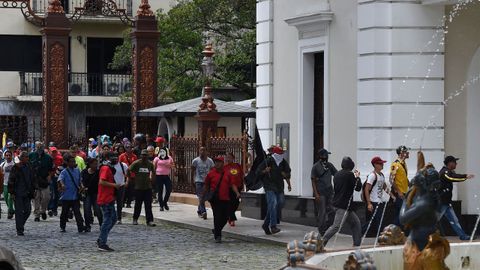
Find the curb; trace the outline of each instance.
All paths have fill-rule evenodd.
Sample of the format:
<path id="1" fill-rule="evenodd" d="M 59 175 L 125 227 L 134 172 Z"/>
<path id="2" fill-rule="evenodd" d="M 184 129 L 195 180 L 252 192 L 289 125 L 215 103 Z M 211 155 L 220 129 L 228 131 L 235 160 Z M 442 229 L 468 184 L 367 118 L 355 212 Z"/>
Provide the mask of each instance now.
<path id="1" fill-rule="evenodd" d="M 281 241 L 275 239 L 265 238 L 237 233 L 225 231 L 222 231 L 222 235 L 231 238 L 248 242 L 256 243 L 271 244 L 279 246 L 285 246 L 285 243 Z M 196 225 L 179 222 L 160 218 L 154 217 L 154 221 L 160 223 L 164 223 L 174 225 L 181 228 L 207 233 L 211 233 L 211 229 Z M 123 212 L 122 210 L 123 216 L 131 218 L 133 217 L 133 213 Z M 142 213 L 141 217 L 146 217 Z"/>

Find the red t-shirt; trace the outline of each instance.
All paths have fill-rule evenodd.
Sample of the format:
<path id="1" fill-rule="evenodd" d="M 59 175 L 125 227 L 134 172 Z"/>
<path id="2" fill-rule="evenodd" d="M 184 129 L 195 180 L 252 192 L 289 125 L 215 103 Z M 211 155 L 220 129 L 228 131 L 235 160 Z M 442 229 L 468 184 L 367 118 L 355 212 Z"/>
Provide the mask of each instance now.
<path id="1" fill-rule="evenodd" d="M 218 196 L 219 200 L 224 201 L 229 201 L 230 199 L 230 191 L 232 184 L 232 180 L 230 174 L 226 173 L 224 169 L 223 179 L 219 188 L 218 192 Z M 217 187 L 218 182 L 219 182 L 222 172 L 217 171 L 217 169 L 213 168 L 212 168 L 207 175 L 205 179 L 205 185 L 208 185 L 213 192 Z"/>
<path id="2" fill-rule="evenodd" d="M 225 172 L 229 174 L 231 176 L 232 180 L 232 184 L 236 186 L 239 190 L 243 190 L 244 178 L 243 170 L 240 164 L 236 163 L 231 163 L 224 166 L 224 168 Z"/>
<path id="3" fill-rule="evenodd" d="M 114 187 L 104 186 L 99 183 L 103 180 L 105 180 L 111 183 L 115 183 L 113 174 L 109 166 L 102 166 L 100 169 L 99 176 L 100 180 L 99 182 L 98 189 L 97 204 L 99 205 L 103 205 L 111 203 L 116 200 L 115 199 L 115 189 Z"/>
<path id="4" fill-rule="evenodd" d="M 80 150 L 77 155 L 79 156 L 84 160 L 86 160 L 87 156 L 86 153 Z"/>
<path id="5" fill-rule="evenodd" d="M 119 162 L 121 162 L 126 163 L 129 168 L 130 166 L 133 162 L 137 160 L 137 156 L 133 153 L 132 152 L 129 156 L 127 153 L 124 153 L 119 156 Z M 133 179 L 135 176 L 136 175 L 132 172 L 130 172 L 130 175 Z"/>

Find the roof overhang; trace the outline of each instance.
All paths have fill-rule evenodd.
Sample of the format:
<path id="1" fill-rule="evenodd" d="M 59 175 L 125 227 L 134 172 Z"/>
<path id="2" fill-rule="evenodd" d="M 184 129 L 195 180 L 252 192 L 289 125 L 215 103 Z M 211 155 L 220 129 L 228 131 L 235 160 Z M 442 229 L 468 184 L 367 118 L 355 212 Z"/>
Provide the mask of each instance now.
<path id="1" fill-rule="evenodd" d="M 136 112 L 136 116 L 145 117 L 192 117 L 196 115 L 196 113 L 188 112 L 160 112 L 142 111 L 138 111 L 140 112 Z M 223 117 L 239 117 L 252 118 L 256 118 L 256 113 L 254 112 L 219 112 L 219 115 Z"/>
<path id="2" fill-rule="evenodd" d="M 288 25 L 296 27 L 298 31 L 299 37 L 301 39 L 308 37 L 315 37 L 324 35 L 328 25 L 333 19 L 334 13 L 330 11 L 320 11 L 316 12 L 297 15 L 297 16 L 284 20 Z"/>

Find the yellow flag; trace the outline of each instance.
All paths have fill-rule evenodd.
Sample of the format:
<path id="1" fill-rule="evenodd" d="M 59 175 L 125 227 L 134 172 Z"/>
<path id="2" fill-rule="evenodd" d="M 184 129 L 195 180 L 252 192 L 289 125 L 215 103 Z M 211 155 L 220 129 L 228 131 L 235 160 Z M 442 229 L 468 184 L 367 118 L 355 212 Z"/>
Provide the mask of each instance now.
<path id="1" fill-rule="evenodd" d="M 7 136 L 6 132 L 3 133 L 2 142 L 2 148 L 4 148 L 6 144 Z"/>

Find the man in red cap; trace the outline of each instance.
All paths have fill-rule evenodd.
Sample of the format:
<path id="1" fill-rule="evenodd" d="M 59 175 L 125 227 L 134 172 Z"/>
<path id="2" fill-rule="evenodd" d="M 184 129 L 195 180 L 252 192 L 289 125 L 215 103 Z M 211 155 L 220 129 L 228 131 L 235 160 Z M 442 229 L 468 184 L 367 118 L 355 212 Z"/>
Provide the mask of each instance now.
<path id="1" fill-rule="evenodd" d="M 363 197 L 367 207 L 366 212 L 366 222 L 361 230 L 363 235 L 366 231 L 369 224 L 370 224 L 369 230 L 376 233 L 378 230 L 379 223 L 385 206 L 385 202 L 383 198 L 384 193 L 388 188 L 386 183 L 384 174 L 382 172 L 384 165 L 386 161 L 377 156 L 371 159 L 371 163 L 374 169 L 367 177 L 363 190 Z"/>
<path id="2" fill-rule="evenodd" d="M 155 141 L 156 145 L 155 150 L 155 156 L 158 156 L 160 149 L 165 148 L 163 149 L 168 149 L 165 147 L 165 143 L 166 141 L 164 137 L 159 136 L 157 137 L 156 137 Z M 167 154 L 169 154 L 168 151 Z"/>
<path id="3" fill-rule="evenodd" d="M 267 204 L 267 213 L 262 227 L 266 235 L 280 233 L 280 229 L 276 226 L 278 223 L 279 215 L 284 203 L 284 179 L 287 183 L 288 187 L 288 191 L 291 191 L 290 176 L 291 170 L 288 163 L 283 156 L 283 149 L 277 146 L 272 149 L 272 155 L 265 160 L 257 169 L 257 175 L 263 175 L 263 184 L 266 196 Z"/>

